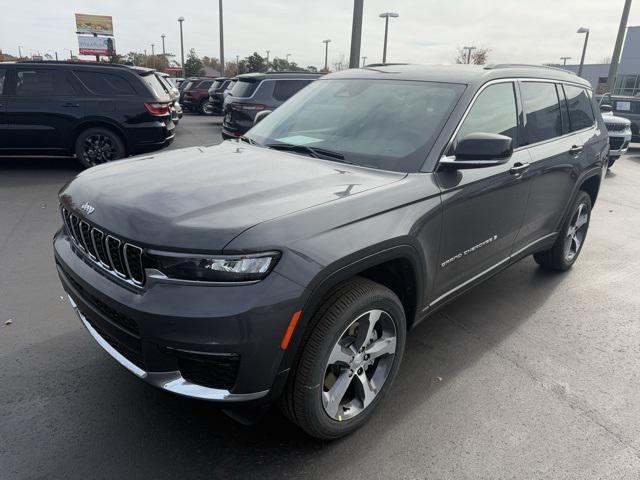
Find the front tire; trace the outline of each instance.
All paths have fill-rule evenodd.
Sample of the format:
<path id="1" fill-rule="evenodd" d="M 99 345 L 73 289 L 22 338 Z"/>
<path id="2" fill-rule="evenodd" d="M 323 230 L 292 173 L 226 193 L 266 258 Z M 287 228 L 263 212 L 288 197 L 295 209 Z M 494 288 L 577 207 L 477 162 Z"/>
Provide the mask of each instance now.
<path id="1" fill-rule="evenodd" d="M 286 416 L 313 437 L 321 439 L 335 439 L 351 433 L 366 422 L 391 386 L 399 368 L 404 351 L 406 334 L 406 320 L 402 304 L 396 295 L 388 288 L 367 279 L 357 277 L 340 285 L 328 295 L 312 319 L 313 329 L 308 336 L 291 374 L 281 402 Z"/>
<path id="2" fill-rule="evenodd" d="M 608 162 L 608 167 L 606 168 L 611 168 L 614 164 L 618 158 L 619 157 L 609 157 Z"/>
<path id="3" fill-rule="evenodd" d="M 567 218 L 553 246 L 548 250 L 534 254 L 534 259 L 543 269 L 558 271 L 566 271 L 574 264 L 578 257 L 584 244 L 589 226 L 592 204 L 590 196 L 585 191 L 580 191 L 572 207 L 570 215 Z"/>
<path id="4" fill-rule="evenodd" d="M 213 106 L 208 100 L 203 100 L 200 104 L 199 109 L 200 113 L 204 114 L 202 115 L 210 116 L 214 115 L 214 111 Z"/>
<path id="5" fill-rule="evenodd" d="M 82 131 L 76 140 L 74 149 L 76 157 L 85 168 L 89 168 L 104 163 L 124 158 L 126 154 L 124 143 L 118 135 L 111 130 L 103 127 L 95 127 Z"/>

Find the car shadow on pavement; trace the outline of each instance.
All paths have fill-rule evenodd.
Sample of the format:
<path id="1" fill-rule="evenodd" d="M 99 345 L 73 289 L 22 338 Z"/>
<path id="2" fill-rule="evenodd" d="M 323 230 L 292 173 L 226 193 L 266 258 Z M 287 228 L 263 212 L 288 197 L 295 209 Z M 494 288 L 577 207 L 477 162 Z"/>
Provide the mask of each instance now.
<path id="1" fill-rule="evenodd" d="M 89 469 L 98 465 L 106 478 L 138 478 L 149 472 L 153 478 L 277 478 L 300 476 L 307 478 L 341 478 L 340 469 L 353 467 L 352 459 L 366 459 L 372 446 L 392 445 L 395 428 L 415 419 L 439 415 L 424 406 L 432 397 L 508 337 L 534 314 L 562 282 L 566 275 L 545 273 L 530 260 L 525 260 L 502 272 L 433 315 L 409 332 L 403 364 L 392 390 L 368 424 L 350 436 L 334 442 L 324 442 L 311 439 L 287 421 L 276 408 L 271 409 L 257 425 L 241 426 L 209 403 L 175 396 L 144 384 L 117 365 L 95 345 L 81 328 L 38 345 L 31 355 L 55 356 L 77 372 L 46 372 L 47 365 L 27 373 L 4 393 L 10 398 L 36 386 L 45 397 L 63 382 L 66 394 L 52 393 L 51 417 L 46 421 L 55 425 L 56 414 L 53 409 L 73 409 L 74 424 L 51 428 L 45 472 L 56 473 L 92 475 Z M 56 431 L 64 432 L 63 438 L 75 438 L 72 444 L 56 440 Z M 52 469 L 51 460 L 69 458 Z M 76 455 L 83 458 L 79 465 L 72 464 Z M 435 438 L 421 438 L 421 442 L 438 442 Z M 33 462 L 44 461 L 35 451 Z M 327 472 L 327 465 L 331 465 L 331 476 Z"/>

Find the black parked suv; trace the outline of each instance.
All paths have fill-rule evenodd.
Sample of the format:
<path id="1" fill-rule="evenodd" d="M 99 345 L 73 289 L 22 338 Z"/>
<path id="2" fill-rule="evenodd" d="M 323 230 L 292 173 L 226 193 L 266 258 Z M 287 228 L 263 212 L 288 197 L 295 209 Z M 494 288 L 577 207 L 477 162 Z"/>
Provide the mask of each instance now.
<path id="1" fill-rule="evenodd" d="M 222 130 L 222 136 L 226 139 L 239 137 L 248 131 L 253 125 L 256 114 L 261 111 L 270 111 L 274 110 L 299 91 L 320 76 L 320 74 L 301 72 L 273 72 L 271 73 L 255 73 L 239 75 L 223 107 L 225 113 Z"/>
<path id="2" fill-rule="evenodd" d="M 0 154 L 75 155 L 84 166 L 88 167 L 138 153 L 159 149 L 171 142 L 174 136 L 174 124 L 171 118 L 171 99 L 153 70 L 112 64 L 60 62 L 18 62 L 14 63 L 0 63 Z"/>
<path id="3" fill-rule="evenodd" d="M 216 115 L 223 115 L 223 102 L 224 98 L 223 94 L 231 82 L 231 79 L 227 77 L 217 77 L 208 91 L 209 97 L 209 104 L 204 108 L 208 109 L 205 113 Z"/>
<path id="4" fill-rule="evenodd" d="M 154 155 L 153 161 L 140 159 L 105 165 L 80 175 L 59 193 L 64 226 L 54 237 L 55 260 L 61 280 L 84 327 L 111 356 L 141 379 L 164 390 L 225 405 L 242 404 L 257 407 L 278 401 L 287 416 L 313 436 L 330 439 L 345 435 L 363 424 L 390 390 L 404 353 L 407 330 L 476 284 L 530 254 L 545 269 L 565 271 L 574 264 L 584 246 L 592 210 L 607 166 L 608 137 L 587 81 L 562 70 L 522 66 L 395 66 L 337 72 L 314 82 L 256 125 L 242 140 Z"/>

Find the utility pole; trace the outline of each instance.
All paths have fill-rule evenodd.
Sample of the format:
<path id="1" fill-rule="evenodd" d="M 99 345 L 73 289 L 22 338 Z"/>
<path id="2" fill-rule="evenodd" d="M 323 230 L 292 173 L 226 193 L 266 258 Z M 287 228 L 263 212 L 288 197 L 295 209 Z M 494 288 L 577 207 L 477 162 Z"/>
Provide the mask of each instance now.
<path id="1" fill-rule="evenodd" d="M 367 56 L 363 56 L 362 59 L 362 66 L 363 68 L 366 64 L 366 62 Z"/>
<path id="2" fill-rule="evenodd" d="M 286 61 L 289 62 L 289 58 L 292 54 L 291 53 L 287 53 L 286 56 Z"/>
<path id="3" fill-rule="evenodd" d="M 587 46 L 590 32 L 588 27 L 587 28 L 582 27 L 577 30 L 577 33 L 586 33 L 585 37 L 582 53 L 581 59 L 578 72 L 578 76 L 582 76 L 583 67 L 584 63 Z"/>
<path id="4" fill-rule="evenodd" d="M 561 60 L 563 60 L 563 66 L 566 66 L 567 60 L 571 59 L 573 57 L 560 57 Z"/>
<path id="5" fill-rule="evenodd" d="M 162 41 L 162 53 L 164 57 L 166 55 L 165 50 L 165 34 L 163 34 L 161 35 Z"/>
<path id="6" fill-rule="evenodd" d="M 623 10 L 611 61 L 608 74 L 608 91 L 613 94 L 616 79 L 618 66 L 627 23 L 632 0 L 626 0 Z"/>
<path id="7" fill-rule="evenodd" d="M 223 17 L 223 0 L 219 0 L 219 24 L 220 46 L 220 75 L 224 75 L 225 68 L 224 47 L 224 40 Z"/>
<path id="8" fill-rule="evenodd" d="M 266 55 L 267 53 L 266 59 L 266 63 L 268 69 L 269 66 L 269 62 L 270 50 L 266 50 Z"/>
<path id="9" fill-rule="evenodd" d="M 465 63 L 470 64 L 471 62 L 471 52 L 477 48 L 474 46 L 466 46 L 462 49 L 467 51 L 467 62 Z"/>
<path id="10" fill-rule="evenodd" d="M 180 27 L 180 34 L 181 56 L 181 60 L 182 78 L 186 78 L 185 76 L 184 55 L 183 33 L 183 25 L 184 17 L 180 16 L 178 19 Z"/>
<path id="11" fill-rule="evenodd" d="M 22 58 L 21 48 L 23 47 L 19 46 L 18 45 L 19 53 L 19 58 Z"/>
<path id="12" fill-rule="evenodd" d="M 152 42 L 151 46 L 152 58 L 152 65 L 155 70 L 155 68 L 156 66 L 154 45 Z"/>
<path id="13" fill-rule="evenodd" d="M 325 42 L 325 62 L 324 71 L 327 72 L 328 72 L 328 44 L 332 41 L 329 39 L 323 40 L 323 42 L 324 44 Z"/>
<path id="14" fill-rule="evenodd" d="M 70 54 L 70 60 L 74 59 L 73 58 L 73 53 L 71 49 L 69 50 Z"/>
<path id="15" fill-rule="evenodd" d="M 57 51 L 53 52 L 55 53 L 55 60 L 58 61 L 58 55 Z"/>
<path id="16" fill-rule="evenodd" d="M 398 13 L 390 12 L 386 12 L 379 15 L 380 18 L 385 18 L 385 27 L 384 42 L 383 51 L 382 64 L 386 63 L 387 51 L 388 29 L 389 22 L 389 18 L 396 18 L 400 15 Z"/>
<path id="17" fill-rule="evenodd" d="M 363 8 L 363 0 L 354 0 L 354 5 L 352 27 L 352 31 L 350 55 L 350 59 L 349 68 L 358 68 L 360 54 L 362 30 Z"/>

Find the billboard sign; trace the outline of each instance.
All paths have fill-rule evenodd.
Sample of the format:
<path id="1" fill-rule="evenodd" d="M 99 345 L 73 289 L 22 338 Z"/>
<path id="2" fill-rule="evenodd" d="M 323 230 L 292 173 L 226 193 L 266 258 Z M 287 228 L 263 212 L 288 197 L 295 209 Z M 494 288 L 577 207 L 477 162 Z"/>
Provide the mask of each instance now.
<path id="1" fill-rule="evenodd" d="M 111 56 L 116 53 L 115 46 L 115 40 L 111 37 L 102 37 L 86 36 L 78 35 L 79 51 L 80 55 L 98 55 Z"/>
<path id="2" fill-rule="evenodd" d="M 111 16 L 106 16 L 83 14 L 75 13 L 76 25 L 76 32 L 79 34 L 95 34 L 100 35 L 113 36 L 113 24 Z"/>

